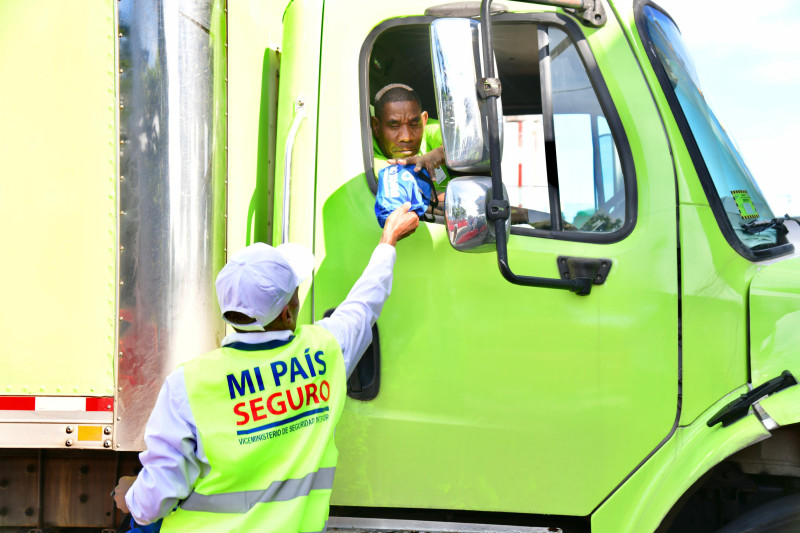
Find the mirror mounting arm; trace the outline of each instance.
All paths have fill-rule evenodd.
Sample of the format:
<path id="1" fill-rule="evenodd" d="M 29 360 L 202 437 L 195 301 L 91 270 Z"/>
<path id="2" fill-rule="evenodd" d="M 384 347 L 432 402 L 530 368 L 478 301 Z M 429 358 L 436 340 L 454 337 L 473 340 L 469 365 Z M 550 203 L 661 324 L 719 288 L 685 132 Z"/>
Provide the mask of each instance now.
<path id="1" fill-rule="evenodd" d="M 607 20 L 607 16 L 600 0 L 521 0 L 525 2 L 552 6 L 561 7 L 568 13 L 581 20 L 584 25 L 598 28 L 604 26 Z"/>
<path id="2" fill-rule="evenodd" d="M 548 278 L 525 276 L 516 275 L 512 272 L 508 263 L 506 235 L 502 230 L 504 221 L 495 221 L 495 231 L 497 239 L 497 246 L 498 266 L 504 278 L 508 281 L 517 285 L 557 289 L 565 289 L 575 293 L 581 296 L 589 295 L 593 284 L 593 279 L 589 277 L 577 277 L 570 279 Z"/>
<path id="3" fill-rule="evenodd" d="M 500 88 L 499 79 L 497 83 L 497 94 L 492 94 L 492 80 L 497 80 L 494 68 L 494 56 L 492 43 L 491 0 L 481 0 L 481 32 L 483 63 L 486 69 L 486 76 L 478 85 L 479 94 L 481 94 L 480 87 L 490 86 L 485 95 L 488 119 L 488 130 L 492 186 L 492 198 L 487 200 L 487 218 L 494 221 L 498 266 L 504 278 L 510 282 L 518 285 L 562 289 L 566 289 L 579 295 L 587 295 L 591 292 L 592 279 L 587 277 L 577 277 L 570 279 L 529 277 L 516 275 L 512 272 L 508 263 L 507 242 L 505 231 L 505 219 L 509 214 L 508 203 L 503 197 L 503 188 L 501 172 L 501 159 L 498 125 L 498 103 Z"/>
<path id="4" fill-rule="evenodd" d="M 606 24 L 607 17 L 600 0 L 583 0 L 581 8 L 571 8 L 565 7 L 565 11 L 566 11 L 580 18 L 586 25 L 598 28 Z"/>
<path id="5" fill-rule="evenodd" d="M 488 220 L 495 221 L 499 220 L 503 222 L 508 219 L 510 215 L 509 202 L 505 199 L 498 200 L 493 198 L 487 200 L 487 207 L 486 216 Z"/>
<path id="6" fill-rule="evenodd" d="M 486 77 L 479 80 L 477 84 L 477 91 L 478 95 L 481 100 L 486 100 L 491 97 L 497 97 L 501 96 L 502 90 L 500 79 L 495 77 L 491 78 Z"/>

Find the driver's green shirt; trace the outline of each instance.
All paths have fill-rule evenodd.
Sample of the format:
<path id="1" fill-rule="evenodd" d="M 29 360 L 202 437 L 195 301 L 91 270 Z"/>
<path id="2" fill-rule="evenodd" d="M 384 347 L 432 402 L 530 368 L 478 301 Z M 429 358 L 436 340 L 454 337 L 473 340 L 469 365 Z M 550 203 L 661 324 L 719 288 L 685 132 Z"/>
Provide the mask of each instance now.
<path id="1" fill-rule="evenodd" d="M 443 145 L 441 130 L 438 121 L 434 119 L 429 119 L 424 129 L 419 151 L 417 155 L 423 155 Z M 374 169 L 376 179 L 380 170 L 388 166 L 387 160 L 389 159 L 382 152 L 374 136 L 373 137 Z M 445 190 L 447 184 L 451 177 L 445 166 L 440 167 L 445 172 L 445 177 L 440 183 L 436 183 L 436 189 L 441 191 Z"/>

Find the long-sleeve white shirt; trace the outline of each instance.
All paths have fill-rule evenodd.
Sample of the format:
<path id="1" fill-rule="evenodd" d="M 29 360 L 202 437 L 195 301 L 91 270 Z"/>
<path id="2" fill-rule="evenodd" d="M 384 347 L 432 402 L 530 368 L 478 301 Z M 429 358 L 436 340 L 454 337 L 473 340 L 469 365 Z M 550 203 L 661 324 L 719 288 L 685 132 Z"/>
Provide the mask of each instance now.
<path id="1" fill-rule="evenodd" d="M 175 506 L 189 495 L 198 477 L 207 475 L 211 469 L 202 445 L 188 401 L 182 366 L 166 378 L 145 429 L 145 441 L 147 448 L 140 456 L 143 467 L 136 481 L 124 497 L 135 522 L 146 525 L 168 515 Z M 396 257 L 396 248 L 387 244 L 378 244 L 367 267 L 344 301 L 331 316 L 316 323 L 332 333 L 341 346 L 347 375 L 351 374 L 372 339 L 371 329 L 391 291 L 393 270 Z M 255 344 L 276 340 L 286 340 L 293 334 L 292 330 L 279 331 L 234 333 L 222 339 L 223 346 L 236 342 Z"/>

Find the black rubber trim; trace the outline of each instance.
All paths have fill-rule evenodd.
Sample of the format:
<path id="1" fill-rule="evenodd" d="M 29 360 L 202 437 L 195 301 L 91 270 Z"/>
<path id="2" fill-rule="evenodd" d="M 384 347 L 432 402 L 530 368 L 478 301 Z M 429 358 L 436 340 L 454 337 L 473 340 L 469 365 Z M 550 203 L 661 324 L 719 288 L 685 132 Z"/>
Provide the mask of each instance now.
<path id="1" fill-rule="evenodd" d="M 330 516 L 370 518 L 389 520 L 414 520 L 499 525 L 528 527 L 559 528 L 564 533 L 590 533 L 590 517 L 555 515 L 547 515 L 520 513 L 447 509 L 434 509 L 345 506 L 333 505 L 330 509 Z"/>
<path id="2" fill-rule="evenodd" d="M 637 221 L 638 196 L 635 166 L 627 135 L 603 77 L 579 24 L 569 17 L 559 13 L 502 13 L 494 16 L 493 20 L 497 22 L 529 22 L 555 27 L 564 31 L 574 45 L 585 68 L 618 150 L 625 188 L 626 200 L 625 222 L 618 231 L 607 233 L 598 233 L 542 230 L 519 226 L 511 226 L 511 234 L 578 242 L 609 244 L 621 241 L 631 233 Z M 366 38 L 359 55 L 359 81 L 363 159 L 367 183 L 373 194 L 377 194 L 377 182 L 373 167 L 372 134 L 370 123 L 368 74 L 369 58 L 373 46 L 379 35 L 389 28 L 404 24 L 429 24 L 438 17 L 424 16 L 392 18 L 376 26 Z"/>
<path id="3" fill-rule="evenodd" d="M 542 115 L 545 159 L 550 210 L 551 232 L 562 232 L 560 188 L 555 133 L 552 91 L 552 80 L 551 53 L 546 28 L 537 26 L 537 41 L 539 49 L 539 66 L 540 90 L 542 105 Z"/>
<path id="4" fill-rule="evenodd" d="M 658 58 L 653 44 L 646 30 L 646 23 L 643 9 L 647 6 L 654 8 L 668 17 L 675 25 L 679 29 L 674 20 L 664 9 L 651 0 L 634 0 L 634 14 L 637 30 L 651 65 L 669 105 L 695 169 L 706 197 L 722 234 L 731 247 L 742 256 L 751 261 L 760 261 L 789 254 L 794 251 L 794 246 L 790 243 L 778 244 L 767 249 L 753 250 L 747 247 L 736 235 L 730 221 L 726 215 L 712 178 L 695 138 L 663 66 Z"/>

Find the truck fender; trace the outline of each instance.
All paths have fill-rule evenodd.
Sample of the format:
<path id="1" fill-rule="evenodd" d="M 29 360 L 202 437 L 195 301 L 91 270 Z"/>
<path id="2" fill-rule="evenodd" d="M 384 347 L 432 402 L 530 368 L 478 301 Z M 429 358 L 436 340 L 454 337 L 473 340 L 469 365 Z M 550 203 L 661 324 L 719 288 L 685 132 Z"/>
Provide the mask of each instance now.
<path id="1" fill-rule="evenodd" d="M 606 500 L 599 507 L 592 515 L 591 521 L 593 533 L 611 533 L 655 531 L 666 515 L 695 482 L 714 467 L 735 453 L 770 437 L 770 432 L 754 411 L 742 419 L 728 426 L 716 425 L 708 428 L 707 422 L 712 416 L 733 399 L 747 391 L 746 386 L 742 386 L 720 399 L 689 425 L 678 427 L 672 437 L 658 450 Z"/>

